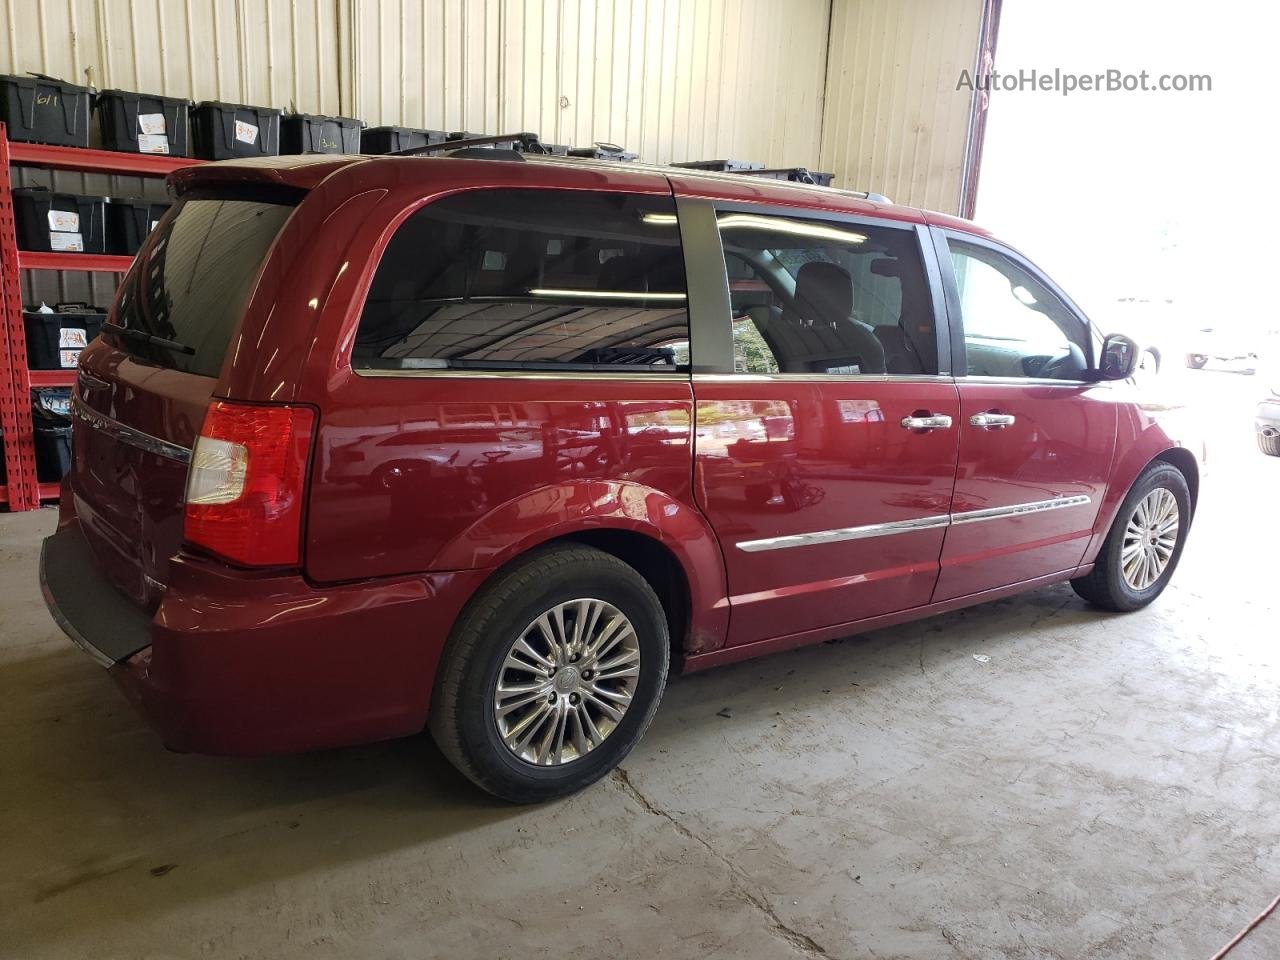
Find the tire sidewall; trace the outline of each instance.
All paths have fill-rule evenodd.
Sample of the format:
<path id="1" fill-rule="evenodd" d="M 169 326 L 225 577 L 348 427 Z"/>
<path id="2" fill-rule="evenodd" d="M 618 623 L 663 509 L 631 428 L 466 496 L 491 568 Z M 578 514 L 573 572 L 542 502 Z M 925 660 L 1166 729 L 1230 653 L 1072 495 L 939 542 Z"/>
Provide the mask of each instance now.
<path id="1" fill-rule="evenodd" d="M 1191 519 L 1190 491 L 1182 473 L 1170 464 L 1161 464 L 1150 469 L 1139 478 L 1124 501 L 1114 523 L 1107 547 L 1107 567 L 1112 595 L 1127 609 L 1135 610 L 1150 603 L 1163 592 L 1177 567 L 1186 541 Z M 1163 488 L 1172 493 L 1177 503 L 1179 514 L 1178 538 L 1168 564 L 1153 584 L 1141 591 L 1133 589 L 1124 578 L 1121 559 L 1125 528 L 1141 500 L 1158 488 Z"/>
<path id="2" fill-rule="evenodd" d="M 548 798 L 572 792 L 600 778 L 620 762 L 643 734 L 654 714 L 666 680 L 669 655 L 668 631 L 665 616 L 656 596 L 639 575 L 620 562 L 577 563 L 507 605 L 488 623 L 487 635 L 476 649 L 462 686 L 459 732 L 468 759 L 509 799 Z M 600 599 L 615 606 L 628 617 L 637 635 L 640 652 L 640 673 L 631 706 L 607 738 L 582 758 L 557 766 L 536 766 L 513 755 L 501 739 L 494 714 L 497 679 L 512 643 L 537 617 L 559 603 L 582 598 Z"/>

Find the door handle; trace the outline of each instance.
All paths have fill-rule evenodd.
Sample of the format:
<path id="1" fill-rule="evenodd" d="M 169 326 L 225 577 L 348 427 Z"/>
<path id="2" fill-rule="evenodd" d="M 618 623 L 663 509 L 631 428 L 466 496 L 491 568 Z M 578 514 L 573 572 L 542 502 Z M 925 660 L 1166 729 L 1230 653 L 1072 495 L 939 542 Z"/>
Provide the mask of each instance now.
<path id="1" fill-rule="evenodd" d="M 946 429 L 952 427 L 952 418 L 947 415 L 928 414 L 920 416 L 906 416 L 900 422 L 902 427 L 906 429 L 919 430 Z"/>
<path id="2" fill-rule="evenodd" d="M 1017 418 L 1013 415 L 990 412 L 973 414 L 969 419 L 969 425 L 976 427 L 989 430 L 1002 429 L 1015 423 Z"/>

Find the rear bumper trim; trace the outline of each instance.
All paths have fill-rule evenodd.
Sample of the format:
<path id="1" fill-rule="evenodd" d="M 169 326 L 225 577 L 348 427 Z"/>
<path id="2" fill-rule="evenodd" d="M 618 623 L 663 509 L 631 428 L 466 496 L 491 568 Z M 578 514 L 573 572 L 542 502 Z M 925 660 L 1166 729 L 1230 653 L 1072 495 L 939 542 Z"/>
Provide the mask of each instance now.
<path id="1" fill-rule="evenodd" d="M 46 539 L 42 546 L 39 572 L 42 594 L 51 615 L 68 637 L 102 666 L 111 667 L 151 644 L 151 618 L 116 590 L 100 571 L 78 523 L 73 522 Z"/>

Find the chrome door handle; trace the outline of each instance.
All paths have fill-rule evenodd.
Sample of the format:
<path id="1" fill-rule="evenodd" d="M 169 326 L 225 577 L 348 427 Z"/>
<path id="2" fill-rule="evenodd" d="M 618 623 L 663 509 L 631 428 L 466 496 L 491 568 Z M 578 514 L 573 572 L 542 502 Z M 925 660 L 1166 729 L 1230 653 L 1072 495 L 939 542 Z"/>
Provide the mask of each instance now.
<path id="1" fill-rule="evenodd" d="M 1000 429 L 1012 425 L 1017 421 L 1015 415 L 988 412 L 973 414 L 969 419 L 969 425 L 989 430 Z"/>
<path id="2" fill-rule="evenodd" d="M 919 430 L 944 429 L 952 427 L 952 418 L 947 415 L 931 415 L 921 416 L 908 416 L 901 419 L 901 426 L 906 429 Z"/>

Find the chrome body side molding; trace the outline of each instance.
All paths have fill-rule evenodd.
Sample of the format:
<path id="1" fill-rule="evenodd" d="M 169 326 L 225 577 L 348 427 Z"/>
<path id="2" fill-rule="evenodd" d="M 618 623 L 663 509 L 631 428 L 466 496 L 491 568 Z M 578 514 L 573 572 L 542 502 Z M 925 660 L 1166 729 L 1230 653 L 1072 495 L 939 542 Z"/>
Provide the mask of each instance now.
<path id="1" fill-rule="evenodd" d="M 746 541 L 737 544 L 737 548 L 748 553 L 893 535 L 908 532 L 1024 515 L 1085 505 L 1092 501 L 1088 495 L 1074 495 L 1033 502 L 894 522 L 835 529 Z"/>

